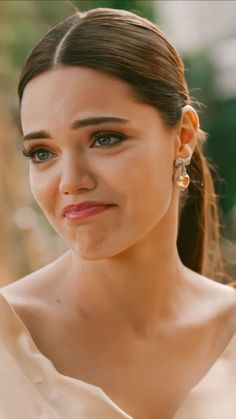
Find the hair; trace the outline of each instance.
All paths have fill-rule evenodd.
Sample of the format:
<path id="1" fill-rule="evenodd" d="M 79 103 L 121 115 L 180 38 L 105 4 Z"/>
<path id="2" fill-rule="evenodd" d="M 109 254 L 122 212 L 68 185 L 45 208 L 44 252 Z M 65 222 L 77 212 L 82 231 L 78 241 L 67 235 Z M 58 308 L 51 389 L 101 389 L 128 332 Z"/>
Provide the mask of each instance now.
<path id="1" fill-rule="evenodd" d="M 83 13 L 77 12 L 51 29 L 29 53 L 19 79 L 18 93 L 21 104 L 24 89 L 28 82 L 40 74 L 58 65 L 69 66 L 85 66 L 112 74 L 131 85 L 136 96 L 139 100 L 156 108 L 159 112 L 166 126 L 175 128 L 180 120 L 183 107 L 187 104 L 192 104 L 193 100 L 190 96 L 185 77 L 185 71 L 182 59 L 157 26 L 148 20 L 124 10 L 116 10 L 105 8 L 96 8 Z M 220 229 L 217 199 L 214 188 L 210 167 L 203 153 L 203 146 L 207 135 L 202 130 L 198 129 L 197 136 L 197 142 L 188 171 L 192 181 L 187 192 L 181 193 L 179 212 L 179 226 L 177 244 L 179 254 L 184 265 L 197 272 L 217 280 L 222 280 L 224 272 L 220 246 Z"/>

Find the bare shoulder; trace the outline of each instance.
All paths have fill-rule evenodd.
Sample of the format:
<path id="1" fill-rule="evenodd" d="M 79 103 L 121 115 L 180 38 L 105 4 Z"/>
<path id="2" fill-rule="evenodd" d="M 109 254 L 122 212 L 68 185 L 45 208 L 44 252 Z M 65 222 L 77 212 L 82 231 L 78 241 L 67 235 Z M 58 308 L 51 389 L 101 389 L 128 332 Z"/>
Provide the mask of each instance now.
<path id="1" fill-rule="evenodd" d="M 52 295 L 56 296 L 54 291 L 60 287 L 60 282 L 65 273 L 66 261 L 68 258 L 68 252 L 67 252 L 49 264 L 34 272 L 29 274 L 10 284 L 4 286 L 0 288 L 0 291 L 4 297 L 8 300 L 17 311 L 37 308 L 42 307 L 48 303 Z"/>
<path id="2" fill-rule="evenodd" d="M 61 322 L 63 319 L 63 310 L 64 306 L 61 305 L 61 296 L 63 292 L 62 282 L 66 275 L 69 263 L 68 252 L 51 263 L 36 271 L 10 284 L 0 288 L 0 292 L 10 304 L 33 338 L 34 342 L 42 353 L 46 356 L 49 354 L 48 349 L 53 339 L 58 340 L 57 330 L 60 331 L 57 326 L 58 317 Z"/>
<path id="3" fill-rule="evenodd" d="M 191 298 L 194 305 L 194 301 L 199 303 L 199 298 L 200 300 L 202 309 L 206 309 L 209 314 L 223 322 L 225 328 L 229 328 L 232 334 L 236 333 L 236 289 L 229 284 L 223 284 L 199 274 L 191 271 L 190 277 L 191 275 L 192 292 L 198 298 Z"/>

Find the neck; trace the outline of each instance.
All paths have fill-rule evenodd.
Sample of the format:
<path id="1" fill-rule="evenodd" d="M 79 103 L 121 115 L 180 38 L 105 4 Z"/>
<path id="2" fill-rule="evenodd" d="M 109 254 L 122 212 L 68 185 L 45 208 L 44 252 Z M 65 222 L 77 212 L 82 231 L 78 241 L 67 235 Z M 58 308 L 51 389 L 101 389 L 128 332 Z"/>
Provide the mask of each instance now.
<path id="1" fill-rule="evenodd" d="M 69 293 L 69 302 L 75 307 L 76 313 L 79 313 L 79 318 L 94 319 L 104 326 L 107 322 L 123 331 L 126 327 L 137 335 L 150 336 L 163 324 L 163 319 L 174 320 L 181 306 L 184 289 L 187 281 L 186 268 L 181 262 L 178 254 L 176 242 L 177 232 L 177 200 L 164 217 L 144 238 L 117 255 L 107 258 L 95 260 L 86 260 L 81 258 L 71 250 L 68 254 L 69 259 L 67 264 L 70 268 L 67 278 L 67 289 Z"/>
<path id="2" fill-rule="evenodd" d="M 165 317 L 175 316 L 173 310 L 176 305 L 176 295 L 180 295 L 184 281 L 184 267 L 179 258 L 176 245 L 176 236 L 168 234 L 162 235 L 158 227 L 158 231 L 152 231 L 145 239 L 123 253 L 110 258 L 92 261 L 83 260 L 70 250 L 69 254 L 71 259 L 70 267 L 70 298 L 75 305 L 79 313 L 83 313 L 88 317 L 94 317 L 104 320 L 112 318 L 123 327 L 127 326 L 138 334 L 146 335 L 152 333 L 152 329 L 156 327 L 158 322 L 162 322 Z M 161 239 L 157 240 L 158 235 Z"/>

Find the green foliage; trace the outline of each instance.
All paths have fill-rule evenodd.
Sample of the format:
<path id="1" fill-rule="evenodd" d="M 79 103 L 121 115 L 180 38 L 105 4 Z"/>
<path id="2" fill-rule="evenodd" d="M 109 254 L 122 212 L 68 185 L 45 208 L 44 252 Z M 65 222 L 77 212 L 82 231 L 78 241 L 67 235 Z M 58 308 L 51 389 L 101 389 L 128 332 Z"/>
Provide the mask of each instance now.
<path id="1" fill-rule="evenodd" d="M 103 7 L 107 7 L 117 9 L 122 9 L 131 11 L 149 19 L 153 20 L 153 1 L 131 0 L 84 0 L 86 1 L 80 0 L 74 0 L 73 2 L 77 7 L 80 11 L 88 10 L 92 8 Z"/>

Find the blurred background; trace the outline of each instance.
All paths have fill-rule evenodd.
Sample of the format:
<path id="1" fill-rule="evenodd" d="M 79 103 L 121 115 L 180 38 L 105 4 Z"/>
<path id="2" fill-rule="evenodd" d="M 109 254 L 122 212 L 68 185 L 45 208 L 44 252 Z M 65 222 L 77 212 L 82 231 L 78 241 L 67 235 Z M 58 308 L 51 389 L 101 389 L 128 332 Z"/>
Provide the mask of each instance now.
<path id="1" fill-rule="evenodd" d="M 0 221 L 0 286 L 15 280 L 47 264 L 66 250 L 64 243 L 53 231 L 32 198 L 28 180 L 28 161 L 21 155 L 21 139 L 17 93 L 17 80 L 26 56 L 38 40 L 53 26 L 73 13 L 77 7 L 80 11 L 98 7 L 109 7 L 130 10 L 157 23 L 183 57 L 186 67 L 186 75 L 192 96 L 201 104 L 198 108 L 202 127 L 209 135 L 205 150 L 208 160 L 215 165 L 214 176 L 217 193 L 219 197 L 222 231 L 222 244 L 228 271 L 236 280 L 236 102 L 236 1 L 189 1 L 108 0 L 34 1 L 9 1 L 0 1 Z"/>

